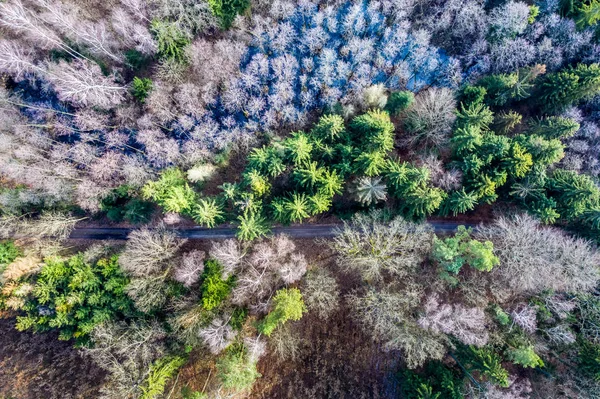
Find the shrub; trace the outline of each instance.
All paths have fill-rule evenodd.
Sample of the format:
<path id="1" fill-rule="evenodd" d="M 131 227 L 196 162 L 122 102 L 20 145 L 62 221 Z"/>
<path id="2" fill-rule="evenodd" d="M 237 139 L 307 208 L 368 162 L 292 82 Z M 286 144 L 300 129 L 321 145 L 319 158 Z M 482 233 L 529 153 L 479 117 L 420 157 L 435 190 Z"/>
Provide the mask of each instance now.
<path id="1" fill-rule="evenodd" d="M 250 0 L 208 0 L 211 11 L 220 21 L 223 29 L 229 29 L 232 23 L 238 14 L 242 14 L 250 5 Z"/>
<path id="2" fill-rule="evenodd" d="M 132 303 L 124 291 L 128 280 L 119 268 L 117 255 L 107 259 L 101 259 L 94 263 L 87 263 L 82 253 L 65 260 L 54 258 L 47 259 L 35 281 L 33 290 L 24 307 L 26 315 L 18 317 L 17 326 L 19 330 L 32 329 L 38 331 L 59 330 L 61 339 L 67 340 L 74 338 L 83 343 L 94 327 L 105 321 L 116 319 L 133 311 Z"/>
<path id="3" fill-rule="evenodd" d="M 493 254 L 493 245 L 491 241 L 482 242 L 469 238 L 471 230 L 467 230 L 464 226 L 459 226 L 458 231 L 455 236 L 441 240 L 436 237 L 434 240 L 434 245 L 432 255 L 434 259 L 444 267 L 447 271 L 457 274 L 465 263 L 480 271 L 490 272 L 493 267 L 499 264 L 499 259 Z"/>
<path id="4" fill-rule="evenodd" d="M 253 385 L 255 380 L 262 375 L 256 370 L 256 362 L 252 362 L 249 358 L 245 347 L 239 348 L 233 347 L 226 351 L 224 355 L 218 359 L 216 365 L 218 376 L 222 383 L 224 388 L 231 389 L 238 391 L 242 391 L 249 390 Z"/>
<path id="5" fill-rule="evenodd" d="M 273 299 L 273 309 L 265 318 L 261 323 L 258 330 L 269 337 L 279 325 L 283 324 L 289 320 L 299 320 L 306 311 L 301 292 L 295 288 L 288 289 L 279 289 Z"/>
<path id="6" fill-rule="evenodd" d="M 163 393 L 169 380 L 174 377 L 175 374 L 181 366 L 185 363 L 186 359 L 179 356 L 167 356 L 169 357 L 160 358 L 151 365 L 149 374 L 145 382 L 144 386 L 141 387 L 143 393 L 140 397 L 140 399 L 155 399 L 161 396 Z"/>
<path id="7" fill-rule="evenodd" d="M 535 353 L 533 346 L 529 345 L 530 346 L 523 346 L 515 348 L 509 348 L 507 352 L 508 358 L 515 364 L 520 365 L 526 368 L 530 368 L 543 367 L 544 363 L 540 357 Z"/>
<path id="8" fill-rule="evenodd" d="M 409 91 L 401 91 L 397 92 L 394 92 L 390 95 L 385 108 L 392 116 L 399 116 L 402 112 L 411 107 L 415 99 L 415 97 L 413 93 Z"/>
<path id="9" fill-rule="evenodd" d="M 204 271 L 202 277 L 203 281 L 201 287 L 203 309 L 211 310 L 219 306 L 229 295 L 233 286 L 234 278 L 233 276 L 224 281 L 222 277 L 223 268 L 218 262 L 212 259 L 208 259 L 205 263 Z"/>
<path id="10" fill-rule="evenodd" d="M 600 345 L 584 340 L 580 340 L 579 344 L 578 359 L 579 366 L 582 371 L 590 377 L 595 380 L 600 382 Z"/>
<path id="11" fill-rule="evenodd" d="M 13 241 L 0 241 L 0 273 L 2 273 L 7 265 L 11 263 L 18 257 L 22 254 L 19 248 L 15 246 Z"/>
<path id="12" fill-rule="evenodd" d="M 132 82 L 132 94 L 140 103 L 144 103 L 149 94 L 152 89 L 153 84 L 151 79 L 147 78 L 140 78 L 136 76 Z"/>
<path id="13" fill-rule="evenodd" d="M 153 20 L 151 24 L 151 29 L 154 34 L 158 44 L 158 55 L 162 58 L 171 60 L 182 63 L 186 60 L 185 48 L 190 44 L 189 40 L 176 23 L 167 22 L 158 20 Z"/>

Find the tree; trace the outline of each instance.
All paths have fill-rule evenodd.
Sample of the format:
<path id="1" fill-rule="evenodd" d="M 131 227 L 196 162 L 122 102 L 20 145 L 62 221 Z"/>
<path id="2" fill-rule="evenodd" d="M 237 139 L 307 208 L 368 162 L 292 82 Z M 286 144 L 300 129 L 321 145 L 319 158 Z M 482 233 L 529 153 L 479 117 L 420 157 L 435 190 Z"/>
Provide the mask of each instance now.
<path id="1" fill-rule="evenodd" d="M 222 317 L 218 317 L 213 319 L 208 327 L 202 329 L 199 333 L 206 345 L 213 354 L 217 355 L 232 344 L 237 334 L 229 324 Z"/>
<path id="2" fill-rule="evenodd" d="M 344 120 L 341 116 L 334 114 L 328 114 L 321 117 L 310 133 L 331 144 L 341 141 L 346 134 L 346 130 Z"/>
<path id="3" fill-rule="evenodd" d="M 222 266 L 215 260 L 210 259 L 205 262 L 205 266 L 202 278 L 203 282 L 200 288 L 202 296 L 202 305 L 204 309 L 209 311 L 220 305 L 229 295 L 234 283 L 233 276 L 226 279 L 222 279 L 223 270 Z"/>
<path id="4" fill-rule="evenodd" d="M 183 254 L 180 264 L 175 269 L 173 278 L 184 285 L 185 287 L 190 288 L 200 280 L 200 277 L 204 270 L 204 260 L 206 255 L 204 251 L 194 250 Z"/>
<path id="5" fill-rule="evenodd" d="M 402 112 L 411 107 L 414 102 L 415 98 L 414 94 L 409 91 L 401 91 L 397 92 L 392 92 L 390 95 L 385 108 L 392 116 L 399 116 Z"/>
<path id="6" fill-rule="evenodd" d="M 306 134 L 302 132 L 297 132 L 292 134 L 290 138 L 286 139 L 283 145 L 285 149 L 286 154 L 289 160 L 293 162 L 295 166 L 300 166 L 310 160 L 312 149 L 313 151 L 313 146 L 310 141 Z"/>
<path id="7" fill-rule="evenodd" d="M 441 240 L 435 236 L 432 254 L 433 259 L 440 263 L 447 271 L 457 274 L 463 266 L 466 264 L 480 271 L 490 272 L 493 267 L 499 265 L 499 259 L 493 254 L 493 245 L 491 241 L 481 242 L 477 240 L 470 239 L 471 230 L 466 229 L 464 226 L 459 226 L 458 231 L 454 236 Z"/>
<path id="8" fill-rule="evenodd" d="M 508 353 L 508 358 L 515 364 L 523 366 L 525 368 L 530 368 L 543 367 L 544 363 L 540 357 L 536 354 L 532 345 L 528 345 L 530 346 L 525 346 L 513 348 L 509 348 Z"/>
<path id="9" fill-rule="evenodd" d="M 581 215 L 593 208 L 600 202 L 600 190 L 589 176 L 577 174 L 576 172 L 559 169 L 556 169 L 553 173 L 548 181 L 548 186 L 550 193 L 557 201 L 559 213 L 564 215 L 569 218 L 573 218 Z"/>
<path id="10" fill-rule="evenodd" d="M 136 76 L 132 82 L 132 94 L 140 103 L 144 103 L 147 97 L 152 89 L 152 80 L 148 78 L 140 78 Z"/>
<path id="11" fill-rule="evenodd" d="M 442 204 L 441 214 L 446 215 L 452 213 L 453 216 L 457 216 L 459 214 L 465 213 L 474 209 L 478 202 L 479 196 L 475 193 L 470 191 L 468 192 L 463 188 L 459 191 L 455 191 L 450 194 Z"/>
<path id="12" fill-rule="evenodd" d="M 343 227 L 336 229 L 334 239 L 330 242 L 330 246 L 337 254 L 342 267 L 360 274 L 362 278 L 368 281 L 380 281 L 386 273 L 400 278 L 412 272 L 423 260 L 431 245 L 432 235 L 429 225 L 411 223 L 399 217 L 387 222 L 383 219 L 381 212 L 373 211 L 366 215 L 360 214 L 355 215 L 350 222 L 345 222 Z"/>
<path id="13" fill-rule="evenodd" d="M 98 65 L 87 60 L 76 60 L 69 63 L 61 60 L 57 63 L 48 63 L 46 78 L 55 88 L 59 98 L 63 101 L 71 102 L 77 106 L 95 106 L 101 108 L 110 109 L 120 104 L 125 100 L 126 88 L 117 84 L 113 76 L 105 76 Z"/>
<path id="14" fill-rule="evenodd" d="M 160 273 L 164 270 L 165 262 L 172 258 L 186 241 L 178 238 L 175 233 L 162 226 L 153 230 L 146 228 L 133 231 L 129 234 L 125 249 L 119 258 L 119 263 L 125 272 L 130 275 L 136 277 L 142 277 Z"/>
<path id="15" fill-rule="evenodd" d="M 387 197 L 387 186 L 381 181 L 381 177 L 362 177 L 357 180 L 354 190 L 357 200 L 362 204 L 368 206 L 375 204 L 381 201 L 385 201 Z"/>
<path id="16" fill-rule="evenodd" d="M 559 116 L 551 116 L 535 120 L 530 123 L 530 133 L 551 139 L 565 139 L 573 136 L 580 128 L 580 124 L 575 120 L 570 118 Z"/>
<path id="17" fill-rule="evenodd" d="M 237 217 L 240 223 L 236 235 L 240 240 L 247 241 L 251 241 L 261 236 L 266 235 L 269 231 L 265 218 L 259 214 L 255 212 L 247 212 Z"/>
<path id="18" fill-rule="evenodd" d="M 247 349 L 243 348 L 235 350 L 236 349 L 229 350 L 217 360 L 217 368 L 218 376 L 222 383 L 224 388 L 239 391 L 249 390 L 253 385 L 255 380 L 262 375 L 256 370 L 256 362 L 252 362 L 247 353 Z"/>
<path id="19" fill-rule="evenodd" d="M 316 312 L 321 319 L 327 319 L 339 305 L 339 285 L 336 280 L 326 268 L 320 268 L 307 274 L 303 296 L 308 310 Z"/>
<path id="20" fill-rule="evenodd" d="M 300 222 L 304 219 L 309 218 L 309 204 L 308 199 L 305 194 L 293 193 L 292 196 L 284 201 L 285 219 L 290 222 Z"/>
<path id="21" fill-rule="evenodd" d="M 141 387 L 142 393 L 139 399 L 154 399 L 162 395 L 167 385 L 168 381 L 174 377 L 179 368 L 185 364 L 186 360 L 184 357 L 178 356 L 168 356 L 156 360 L 150 367 L 149 373 L 144 385 Z"/>
<path id="22" fill-rule="evenodd" d="M 24 306 L 25 316 L 17 316 L 17 327 L 20 331 L 31 329 L 38 331 L 57 329 L 60 333 L 59 338 L 66 340 L 74 338 L 81 343 L 86 342 L 88 336 L 96 326 L 106 321 L 116 319 L 133 312 L 132 303 L 124 292 L 128 280 L 118 267 L 117 256 L 91 263 L 85 261 L 81 253 L 66 260 L 57 258 L 47 259 L 35 281 L 33 289 Z"/>
<path id="23" fill-rule="evenodd" d="M 86 218 L 77 218 L 65 213 L 55 212 L 43 212 L 38 218 L 34 218 L 5 215 L 0 217 L 0 237 L 5 238 L 16 236 L 22 236 L 36 238 L 55 238 L 59 240 L 63 240 L 69 237 L 77 222 Z"/>
<path id="24" fill-rule="evenodd" d="M 317 162 L 307 162 L 303 167 L 295 168 L 293 173 L 294 177 L 300 186 L 307 189 L 311 189 L 315 187 L 322 179 L 324 169 L 318 166 Z"/>
<path id="25" fill-rule="evenodd" d="M 306 311 L 305 305 L 303 301 L 301 292 L 296 288 L 286 289 L 277 290 L 277 292 L 273 299 L 273 309 L 265 318 L 261 323 L 258 330 L 269 337 L 277 327 L 285 323 L 289 320 L 299 320 Z"/>
<path id="26" fill-rule="evenodd" d="M 456 117 L 454 112 L 457 104 L 451 91 L 445 88 L 441 89 L 436 88 L 432 88 L 418 95 L 412 107 L 407 110 L 405 123 L 409 134 L 405 141 L 406 145 L 413 147 L 420 145 L 436 148 L 443 148 L 446 144 L 448 140 L 452 125 Z"/>
<path id="27" fill-rule="evenodd" d="M 250 6 L 250 2 L 247 0 L 209 0 L 208 3 L 210 7 L 211 11 L 220 21 L 222 29 L 229 29 L 232 23 L 238 14 L 243 14 L 246 9 Z"/>
<path id="28" fill-rule="evenodd" d="M 539 100 L 545 109 L 549 111 L 561 110 L 578 101 L 591 98 L 600 91 L 600 66 L 597 64 L 585 65 L 587 64 L 579 64 L 575 67 L 571 66 L 558 72 L 550 74 L 547 76 L 540 86 Z"/>
<path id="29" fill-rule="evenodd" d="M 223 215 L 222 206 L 218 204 L 214 198 L 203 198 L 198 201 L 198 203 L 193 207 L 192 214 L 195 222 L 206 227 L 211 228 L 215 227 L 217 224 L 223 220 Z"/>
<path id="30" fill-rule="evenodd" d="M 151 24 L 151 30 L 156 39 L 158 47 L 158 55 L 162 58 L 181 63 L 186 60 L 185 48 L 190 44 L 189 40 L 176 23 L 167 22 L 158 20 L 154 20 Z"/>
<path id="31" fill-rule="evenodd" d="M 391 151 L 394 145 L 394 126 L 391 121 L 387 112 L 375 109 L 354 118 L 349 125 L 350 130 L 359 143 L 360 141 L 365 152 L 378 152 L 385 153 Z"/>
<path id="32" fill-rule="evenodd" d="M 519 295 L 525 293 L 536 293 L 550 289 L 558 291 L 577 292 L 589 290 L 594 287 L 599 278 L 596 266 L 599 253 L 585 240 L 573 238 L 557 229 L 540 226 L 539 222 L 531 217 L 520 215 L 513 218 L 500 217 L 492 225 L 481 227 L 474 236 L 480 240 L 488 240 L 494 242 L 494 250 L 500 261 L 500 265 L 493 270 L 491 276 L 497 284 L 493 284 L 499 295 Z"/>

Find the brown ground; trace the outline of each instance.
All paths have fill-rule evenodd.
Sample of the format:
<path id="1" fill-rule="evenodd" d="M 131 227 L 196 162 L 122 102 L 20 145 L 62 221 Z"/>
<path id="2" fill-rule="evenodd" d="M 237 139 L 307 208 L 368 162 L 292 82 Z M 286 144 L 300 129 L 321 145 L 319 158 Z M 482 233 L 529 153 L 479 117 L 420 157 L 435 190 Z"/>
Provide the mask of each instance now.
<path id="1" fill-rule="evenodd" d="M 90 399 L 98 397 L 98 390 L 104 378 L 104 372 L 93 365 L 91 361 L 81 357 L 70 342 L 59 341 L 55 333 L 34 334 L 29 332 L 18 332 L 14 327 L 14 319 L 0 319 L 0 399 Z"/>

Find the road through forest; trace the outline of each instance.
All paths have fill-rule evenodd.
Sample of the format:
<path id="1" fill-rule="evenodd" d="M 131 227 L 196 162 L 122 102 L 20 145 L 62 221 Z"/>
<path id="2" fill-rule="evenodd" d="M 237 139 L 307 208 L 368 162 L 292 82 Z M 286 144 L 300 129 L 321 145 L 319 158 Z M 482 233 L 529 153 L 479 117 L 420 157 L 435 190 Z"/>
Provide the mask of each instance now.
<path id="1" fill-rule="evenodd" d="M 291 237 L 300 238 L 306 238 L 333 237 L 336 227 L 342 226 L 339 224 L 309 224 L 305 225 L 272 228 L 272 234 L 285 234 Z M 70 237 L 72 239 L 118 240 L 125 240 L 129 233 L 134 229 L 128 228 L 94 227 L 82 227 L 74 229 Z M 208 240 L 232 238 L 235 237 L 236 229 L 232 227 L 216 228 L 207 228 L 195 227 L 193 228 L 172 228 L 180 237 L 192 240 Z M 460 224 L 469 227 L 476 227 L 476 224 L 454 222 L 452 221 L 429 221 L 428 223 L 433 227 L 436 233 L 449 233 L 455 231 Z"/>

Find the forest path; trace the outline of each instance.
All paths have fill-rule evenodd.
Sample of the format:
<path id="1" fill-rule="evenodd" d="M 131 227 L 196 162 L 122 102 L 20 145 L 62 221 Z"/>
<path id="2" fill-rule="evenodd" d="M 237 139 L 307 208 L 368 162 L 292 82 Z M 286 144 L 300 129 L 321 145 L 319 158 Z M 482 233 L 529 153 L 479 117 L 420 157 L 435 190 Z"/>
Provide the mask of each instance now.
<path id="1" fill-rule="evenodd" d="M 285 234 L 291 237 L 298 238 L 317 238 L 321 237 L 325 238 L 334 236 L 335 228 L 341 226 L 341 224 L 311 224 L 305 225 L 278 227 L 272 229 L 272 234 Z M 130 228 L 90 227 L 84 227 L 80 228 L 75 228 L 71 234 L 70 239 L 113 240 L 125 240 L 129 233 L 134 229 Z M 236 229 L 228 227 L 212 228 L 206 228 L 197 227 L 193 228 L 171 229 L 177 232 L 180 237 L 192 240 L 201 240 L 224 239 L 235 237 Z M 436 233 L 450 233 L 454 231 L 461 225 L 475 228 L 476 224 L 450 221 L 429 221 L 428 223 L 433 227 Z"/>

